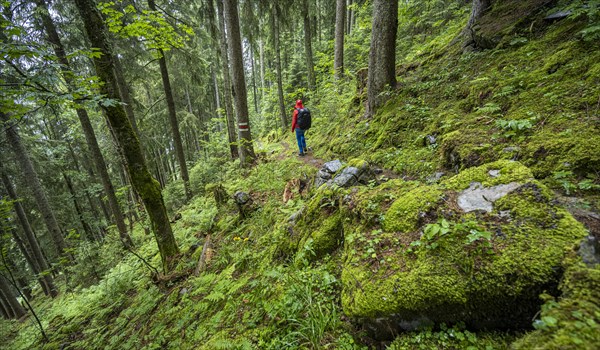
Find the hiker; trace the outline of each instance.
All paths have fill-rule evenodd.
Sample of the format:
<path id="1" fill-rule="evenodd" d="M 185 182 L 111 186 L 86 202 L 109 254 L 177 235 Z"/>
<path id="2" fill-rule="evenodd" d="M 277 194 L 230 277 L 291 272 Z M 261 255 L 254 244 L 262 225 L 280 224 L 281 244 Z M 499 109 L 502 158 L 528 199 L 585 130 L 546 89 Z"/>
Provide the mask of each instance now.
<path id="1" fill-rule="evenodd" d="M 305 131 L 311 127 L 311 117 L 309 109 L 303 106 L 302 100 L 297 100 L 292 118 L 292 132 L 296 132 L 296 137 L 299 150 L 299 156 L 304 156 L 308 150 L 306 144 L 305 135 Z"/>

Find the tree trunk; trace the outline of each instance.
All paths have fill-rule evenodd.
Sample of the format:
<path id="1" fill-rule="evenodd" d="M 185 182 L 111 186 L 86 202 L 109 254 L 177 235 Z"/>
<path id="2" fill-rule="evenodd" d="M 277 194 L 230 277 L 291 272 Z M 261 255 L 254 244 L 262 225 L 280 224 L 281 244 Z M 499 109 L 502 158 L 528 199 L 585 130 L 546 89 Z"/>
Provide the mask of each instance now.
<path id="1" fill-rule="evenodd" d="M 29 249 L 18 233 L 16 229 L 11 229 L 11 233 L 19 249 L 34 273 L 45 295 L 50 296 L 53 298 L 57 295 L 56 287 L 55 286 L 52 277 L 49 275 L 42 276 L 43 271 L 33 255 L 33 249 Z"/>
<path id="2" fill-rule="evenodd" d="M 474 34 L 473 27 L 475 24 L 491 6 L 494 0 L 473 0 L 472 5 L 472 10 L 468 21 L 463 31 L 463 35 L 466 37 L 466 41 L 463 46 L 467 46 L 475 43 L 475 39 Z"/>
<path id="3" fill-rule="evenodd" d="M 335 79 L 342 79 L 344 68 L 344 36 L 345 28 L 346 6 L 346 0 L 336 0 L 335 32 L 334 62 Z"/>
<path id="4" fill-rule="evenodd" d="M 306 61 L 308 76 L 308 84 L 310 90 L 314 90 L 316 86 L 316 81 L 315 77 L 314 68 L 312 48 L 312 43 L 311 30 L 309 0 L 303 0 L 304 32 L 304 37 L 305 51 Z"/>
<path id="5" fill-rule="evenodd" d="M 17 299 L 11 288 L 9 281 L 2 275 L 0 275 L 0 292 L 5 297 L 3 298 L 13 315 L 15 319 L 19 319 L 25 315 L 26 311 L 21 305 Z"/>
<path id="6" fill-rule="evenodd" d="M 219 42 L 220 52 L 224 88 L 223 92 L 223 96 L 225 108 L 229 146 L 232 159 L 240 158 L 240 156 L 237 144 L 239 139 L 236 135 L 235 121 L 232 98 L 232 86 L 229 65 L 229 59 L 227 35 L 225 23 L 223 4 L 222 0 L 217 0 L 217 10 L 219 26 L 220 38 Z M 212 0 L 209 0 L 209 5 L 212 9 Z"/>
<path id="7" fill-rule="evenodd" d="M 258 97 L 256 80 L 255 63 L 254 46 L 252 43 L 252 39 L 250 36 L 249 40 L 250 56 L 251 72 L 252 76 L 253 98 L 255 110 L 256 113 L 259 114 Z"/>
<path id="8" fill-rule="evenodd" d="M 224 11 L 226 24 L 227 34 L 229 41 L 232 70 L 232 77 L 233 83 L 235 104 L 238 124 L 238 137 L 240 141 L 239 149 L 241 165 L 244 167 L 249 166 L 253 161 L 255 157 L 248 114 L 247 98 L 247 94 L 244 73 L 241 39 L 240 35 L 238 11 L 237 6 L 237 0 L 224 0 Z"/>
<path id="9" fill-rule="evenodd" d="M 133 128 L 134 132 L 138 139 L 142 136 L 140 131 L 137 125 L 137 123 L 133 109 L 133 102 L 130 94 L 129 87 L 125 79 L 121 63 L 121 61 L 118 56 L 114 55 L 114 71 L 116 79 L 118 86 L 119 94 L 124 105 L 125 111 L 128 118 Z"/>
<path id="10" fill-rule="evenodd" d="M 49 289 L 50 296 L 54 297 L 58 295 L 58 291 L 54 284 L 52 276 L 48 273 L 50 269 L 31 227 L 25 211 L 20 200 L 19 199 L 10 180 L 6 174 L 2 173 L 1 175 L 4 186 L 9 196 L 14 202 L 13 204 L 17 217 L 25 235 L 25 238 L 31 251 L 31 256 L 37 267 L 39 267 L 37 272 L 34 266 L 31 266 L 35 273 L 39 273 L 46 272 L 44 279 Z"/>
<path id="11" fill-rule="evenodd" d="M 261 91 L 261 98 L 265 99 L 264 98 L 264 95 L 266 86 L 265 81 L 265 70 L 264 49 L 264 44 L 262 40 L 262 38 L 259 42 L 259 55 L 260 71 Z"/>
<path id="12" fill-rule="evenodd" d="M 184 150 L 179 125 L 176 114 L 175 104 L 168 72 L 167 64 L 164 52 L 161 48 L 158 48 L 160 69 L 168 110 L 170 124 L 174 142 L 176 155 L 179 165 L 181 178 L 183 182 L 187 200 L 191 200 L 193 195 L 190 187 L 188 171 L 184 153 Z M 156 12 L 156 6 L 154 0 L 148 0 L 149 9 Z"/>
<path id="13" fill-rule="evenodd" d="M 122 105 L 117 104 L 110 106 L 102 106 L 112 129 L 123 151 L 126 161 L 133 188 L 138 192 L 146 208 L 158 246 L 162 261 L 163 271 L 169 271 L 175 266 L 175 259 L 179 251 L 170 225 L 159 184 L 151 175 L 148 170 L 139 141 L 135 133 Z M 98 48 L 101 55 L 93 59 L 97 74 L 102 84 L 100 92 L 109 98 L 119 99 L 119 88 L 114 73 L 114 66 L 112 49 L 107 39 L 107 30 L 93 0 L 76 0 L 75 2 L 84 24 L 86 33 L 92 47 Z"/>
<path id="14" fill-rule="evenodd" d="M 384 100 L 380 95 L 386 87 L 394 88 L 396 84 L 395 69 L 395 48 L 398 20 L 398 0 L 374 0 L 373 5 L 373 20 L 369 59 L 367 90 L 368 97 L 367 108 L 367 116 L 372 117 Z"/>
<path id="15" fill-rule="evenodd" d="M 3 318 L 7 320 L 12 318 L 14 316 L 9 314 L 8 308 L 5 304 L 5 302 L 4 297 L 2 293 L 0 293 L 0 314 L 1 314 Z"/>
<path id="16" fill-rule="evenodd" d="M 92 125 L 87 110 L 80 108 L 76 108 L 76 112 L 84 134 L 88 148 L 91 154 L 94 165 L 100 177 L 103 188 L 108 200 L 109 207 L 116 225 L 118 229 L 121 241 L 126 249 L 133 247 L 133 243 L 127 231 L 122 212 L 115 193 L 113 185 L 110 179 L 105 161 L 101 151 Z M 55 26 L 49 14 L 47 6 L 44 0 L 36 0 L 36 4 L 40 9 L 40 13 L 49 41 L 52 45 L 61 65 L 63 76 L 68 85 L 71 86 L 73 73 L 61 41 Z M 130 121 L 135 125 L 135 119 L 131 111 Z M 127 103 L 128 108 L 131 108 L 130 103 Z"/>
<path id="17" fill-rule="evenodd" d="M 17 132 L 15 127 L 9 119 L 8 115 L 4 112 L 0 112 L 0 121 L 4 122 L 4 127 L 8 142 L 13 149 L 24 176 L 27 185 L 32 192 L 45 224 L 56 248 L 58 255 L 63 256 L 67 247 L 61 230 L 51 208 L 36 171 L 35 170 L 27 151 L 21 141 L 20 137 Z M 71 256 L 64 256 L 69 259 Z"/>
<path id="18" fill-rule="evenodd" d="M 90 226 L 85 219 L 83 213 L 82 209 L 77 198 L 77 194 L 76 193 L 71 179 L 63 171 L 62 175 L 72 200 L 76 213 L 84 231 L 87 239 L 91 241 L 95 241 L 95 237 Z"/>
<path id="19" fill-rule="evenodd" d="M 271 22 L 272 34 L 274 47 L 275 61 L 276 68 L 277 72 L 276 76 L 277 78 L 277 86 L 280 115 L 282 126 L 283 132 L 287 131 L 288 125 L 284 102 L 282 82 L 282 72 L 281 57 L 279 41 L 279 28 L 276 8 L 275 4 L 272 5 Z"/>

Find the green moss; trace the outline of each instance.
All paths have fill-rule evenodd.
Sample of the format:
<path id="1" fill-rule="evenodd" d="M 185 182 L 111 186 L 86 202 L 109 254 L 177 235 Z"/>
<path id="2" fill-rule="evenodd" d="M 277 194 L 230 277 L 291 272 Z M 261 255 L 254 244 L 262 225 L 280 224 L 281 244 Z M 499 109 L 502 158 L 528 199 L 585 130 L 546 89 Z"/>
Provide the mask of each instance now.
<path id="1" fill-rule="evenodd" d="M 420 218 L 420 214 L 427 213 L 430 209 L 435 207 L 440 200 L 443 193 L 440 189 L 435 186 L 424 186 L 415 189 L 397 199 L 391 206 L 384 216 L 383 225 L 384 230 L 389 231 L 409 232 L 415 230 L 418 226 Z"/>
<path id="2" fill-rule="evenodd" d="M 468 188 L 472 182 L 478 182 L 487 187 L 514 182 L 523 183 L 533 178 L 531 171 L 520 163 L 508 160 L 501 160 L 478 167 L 470 168 L 462 171 L 460 174 L 442 182 L 441 184 L 444 188 L 456 191 L 461 191 Z M 500 171 L 496 177 L 489 174 L 492 170 Z"/>
<path id="3" fill-rule="evenodd" d="M 345 190 L 338 188 L 330 188 L 326 186 L 322 186 L 317 192 L 304 209 L 297 223 L 292 226 L 292 235 L 286 245 L 292 247 L 297 247 L 297 261 L 304 259 L 311 261 L 320 258 L 336 249 L 342 240 L 342 235 L 343 229 L 342 222 L 343 218 L 340 210 L 340 199 Z"/>
<path id="4" fill-rule="evenodd" d="M 314 231 L 308 234 L 301 240 L 297 257 L 298 262 L 299 260 L 306 259 L 310 261 L 321 258 L 325 255 L 332 252 L 339 247 L 343 237 L 343 232 L 342 217 L 341 213 L 337 212 L 331 216 L 324 219 Z"/>
<path id="5" fill-rule="evenodd" d="M 435 322 L 462 322 L 479 327 L 511 327 L 524 326 L 535 312 L 537 295 L 545 289 L 557 285 L 559 268 L 566 251 L 586 235 L 585 228 L 552 201 L 552 192 L 531 178 L 531 172 L 518 162 L 500 161 L 466 171 L 442 183 L 442 187 L 422 186 L 399 198 L 388 211 L 383 228 L 397 233 L 393 235 L 383 234 L 375 246 L 373 234 L 362 239 L 360 231 L 347 241 L 346 262 L 342 275 L 343 288 L 342 304 L 346 313 L 351 316 L 370 319 L 378 317 L 414 321 L 424 317 Z M 455 208 L 451 200 L 437 203 L 444 193 L 441 188 L 457 191 L 466 188 L 472 180 L 489 186 L 518 181 L 524 185 L 497 201 L 493 212 L 488 215 L 465 214 Z M 452 218 L 451 232 L 433 239 L 428 245 L 410 246 L 420 235 L 413 232 L 423 225 L 419 220 L 419 213 L 426 213 L 435 206 L 437 215 L 442 214 Z M 481 239 L 467 244 L 466 237 L 473 230 L 492 232 L 489 240 Z M 364 254 L 368 247 L 374 248 L 375 260 Z M 494 178 L 487 173 L 491 170 L 500 170 L 500 176 Z M 510 213 L 510 219 L 501 219 L 500 211 Z"/>
<path id="6" fill-rule="evenodd" d="M 350 167 L 354 167 L 360 169 L 364 168 L 368 168 L 369 166 L 368 162 L 362 159 L 358 158 L 354 158 L 348 161 L 348 166 Z"/>
<path id="7" fill-rule="evenodd" d="M 600 341 L 600 271 L 598 267 L 589 268 L 580 263 L 576 263 L 567 268 L 561 287 L 563 294 L 558 300 L 550 296 L 545 296 L 546 301 L 542 308 L 539 318 L 534 322 L 534 326 L 537 330 L 528 334 L 515 342 L 511 348 L 516 349 L 538 349 L 542 350 L 549 349 L 596 349 Z"/>

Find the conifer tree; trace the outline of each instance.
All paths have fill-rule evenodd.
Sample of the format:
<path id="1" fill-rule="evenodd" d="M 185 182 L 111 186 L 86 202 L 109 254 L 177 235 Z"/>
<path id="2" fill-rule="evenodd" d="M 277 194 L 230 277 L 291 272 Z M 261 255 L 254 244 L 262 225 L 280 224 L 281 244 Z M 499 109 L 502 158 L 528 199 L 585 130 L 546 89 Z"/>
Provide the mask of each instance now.
<path id="1" fill-rule="evenodd" d="M 176 257 L 179 252 L 168 218 L 159 183 L 150 175 L 137 137 L 122 105 L 114 102 L 105 102 L 102 106 L 112 130 L 125 156 L 127 168 L 132 182 L 133 187 L 140 196 L 148 213 L 161 256 L 164 271 L 170 271 L 174 266 Z M 92 46 L 100 51 L 100 55 L 96 55 L 93 59 L 96 72 L 102 84 L 100 90 L 103 95 L 115 101 L 120 99 L 118 85 L 114 73 L 114 67 L 112 47 L 109 42 L 106 28 L 94 0 L 75 0 L 76 5 L 85 27 L 86 34 Z"/>

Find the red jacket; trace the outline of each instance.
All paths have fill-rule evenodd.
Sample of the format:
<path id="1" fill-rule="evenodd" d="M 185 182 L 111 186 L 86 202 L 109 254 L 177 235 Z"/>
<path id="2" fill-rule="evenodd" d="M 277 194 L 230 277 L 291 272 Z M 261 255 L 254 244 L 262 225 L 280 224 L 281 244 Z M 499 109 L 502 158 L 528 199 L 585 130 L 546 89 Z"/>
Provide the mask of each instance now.
<path id="1" fill-rule="evenodd" d="M 294 132 L 297 125 L 296 125 L 297 123 L 298 109 L 302 109 L 304 108 L 303 104 L 301 100 L 297 100 L 296 102 L 295 109 L 293 113 L 292 120 L 292 132 Z"/>

